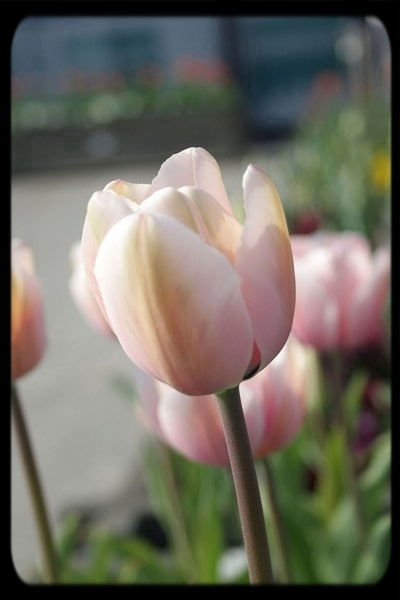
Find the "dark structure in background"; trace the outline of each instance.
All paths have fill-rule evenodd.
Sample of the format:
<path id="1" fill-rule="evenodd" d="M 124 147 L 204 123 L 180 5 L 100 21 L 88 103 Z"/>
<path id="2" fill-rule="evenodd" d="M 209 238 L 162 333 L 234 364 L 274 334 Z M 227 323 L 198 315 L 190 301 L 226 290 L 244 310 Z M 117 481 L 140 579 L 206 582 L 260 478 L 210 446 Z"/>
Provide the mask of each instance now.
<path id="1" fill-rule="evenodd" d="M 317 76 L 324 73 L 345 80 L 346 76 L 346 65 L 338 56 L 336 44 L 347 27 L 353 24 L 352 20 L 341 18 L 324 18 L 280 17 L 264 18 L 251 17 L 247 18 L 227 19 L 222 26 L 223 40 L 236 75 L 236 80 L 242 91 L 245 123 L 247 132 L 251 139 L 261 140 L 267 137 L 292 131 L 301 116 L 307 108 L 313 85 Z"/>
<path id="2" fill-rule="evenodd" d="M 249 142 L 260 141 L 291 132 L 306 111 L 316 94 L 350 95 L 361 81 L 374 80 L 373 67 L 366 67 L 367 48 L 379 59 L 382 44 L 375 34 L 366 45 L 364 20 L 332 17 L 239 17 L 126 17 L 100 18 L 84 17 L 28 18 L 21 23 L 14 37 L 12 51 L 12 161 L 14 171 L 42 168 L 65 167 L 134 159 L 157 158 L 191 145 L 201 145 L 220 154 L 240 151 Z"/>

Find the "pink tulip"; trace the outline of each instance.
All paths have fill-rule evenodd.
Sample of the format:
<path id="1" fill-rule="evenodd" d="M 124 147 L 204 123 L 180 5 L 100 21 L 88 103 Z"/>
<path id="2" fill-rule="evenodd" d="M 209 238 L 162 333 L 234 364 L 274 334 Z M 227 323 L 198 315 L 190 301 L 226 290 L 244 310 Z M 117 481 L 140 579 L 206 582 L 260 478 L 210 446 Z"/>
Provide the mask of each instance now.
<path id="1" fill-rule="evenodd" d="M 201 148 L 189 148 L 166 159 L 151 184 L 132 184 L 120 180 L 109 183 L 102 192 L 96 192 L 89 201 L 82 239 L 83 258 L 90 286 L 103 313 L 126 353 L 138 367 L 185 394 L 204 395 L 237 385 L 250 373 L 264 368 L 281 350 L 291 329 L 295 298 L 293 261 L 285 217 L 277 191 L 268 177 L 259 168 L 249 165 L 243 179 L 246 220 L 243 227 L 236 218 L 225 190 L 218 164 L 210 154 Z"/>
<path id="2" fill-rule="evenodd" d="M 366 240 L 361 234 L 347 232 L 341 233 L 318 233 L 310 235 L 296 235 L 291 237 L 296 277 L 296 304 L 293 325 L 293 331 L 299 339 L 321 350 L 325 350 L 337 348 L 350 349 L 381 342 L 384 335 L 383 310 L 388 294 L 390 275 L 390 256 L 387 248 L 380 248 L 372 255 Z"/>
<path id="3" fill-rule="evenodd" d="M 70 253 L 70 257 L 72 269 L 72 274 L 70 278 L 69 287 L 71 295 L 77 307 L 89 325 L 102 334 L 110 336 L 114 335 L 97 302 L 89 286 L 83 263 L 80 243 L 75 243 L 72 247 Z"/>
<path id="4" fill-rule="evenodd" d="M 12 243 L 11 299 L 11 376 L 13 380 L 22 376 L 34 368 L 41 359 L 46 347 L 46 338 L 42 300 L 38 281 L 35 275 L 33 257 L 32 253 L 29 247 L 19 240 L 13 238 Z"/>
<path id="5" fill-rule="evenodd" d="M 305 347 L 292 336 L 280 353 L 266 368 L 251 379 L 241 383 L 240 388 L 243 410 L 254 457 L 261 457 L 281 448 L 290 442 L 298 432 L 304 420 L 309 386 L 314 375 L 311 356 L 312 350 Z M 228 466 L 229 462 L 222 422 L 215 395 L 187 396 L 143 373 L 138 373 L 136 379 L 139 404 L 136 406 L 140 417 L 147 427 L 163 441 L 188 458 L 198 462 L 215 465 Z"/>

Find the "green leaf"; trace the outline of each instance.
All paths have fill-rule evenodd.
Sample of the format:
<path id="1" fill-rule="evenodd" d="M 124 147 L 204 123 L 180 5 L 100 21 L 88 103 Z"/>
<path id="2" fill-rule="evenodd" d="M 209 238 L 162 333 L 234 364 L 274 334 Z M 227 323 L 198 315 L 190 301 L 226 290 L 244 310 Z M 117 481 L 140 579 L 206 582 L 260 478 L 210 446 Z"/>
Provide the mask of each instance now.
<path id="1" fill-rule="evenodd" d="M 363 370 L 357 370 L 350 379 L 343 393 L 343 401 L 344 417 L 350 434 L 356 430 L 358 418 L 361 407 L 362 395 L 368 379 L 368 373 Z"/>
<path id="2" fill-rule="evenodd" d="M 357 523 L 354 513 L 354 506 L 351 498 L 345 497 L 342 501 L 338 503 L 327 526 L 319 534 L 319 539 L 317 543 L 318 552 L 315 553 L 318 572 L 318 578 L 321 583 L 349 583 L 351 580 L 351 574 L 354 567 L 355 563 L 359 556 L 359 549 Z"/>
<path id="3" fill-rule="evenodd" d="M 346 473 L 346 464 L 348 460 L 345 436 L 343 431 L 338 428 L 334 428 L 327 434 L 323 449 L 323 459 L 320 467 L 316 501 L 317 506 L 323 519 L 327 521 L 331 518 L 334 511 L 345 491 Z"/>
<path id="4" fill-rule="evenodd" d="M 389 514 L 384 514 L 376 521 L 368 539 L 366 552 L 360 556 L 353 577 L 353 583 L 376 583 L 384 574 L 389 562 L 391 543 L 390 539 L 391 525 L 391 519 Z"/>
<path id="5" fill-rule="evenodd" d="M 391 444 L 390 433 L 387 432 L 380 435 L 375 441 L 371 449 L 370 461 L 367 467 L 360 477 L 360 487 L 362 495 L 363 503 L 368 520 L 374 521 L 379 514 L 385 509 L 390 501 L 390 478 L 391 456 Z"/>
<path id="6" fill-rule="evenodd" d="M 70 560 L 75 550 L 78 543 L 79 525 L 80 521 L 78 515 L 72 513 L 67 515 L 63 520 L 60 526 L 57 538 L 57 549 L 60 562 L 63 564 Z"/>

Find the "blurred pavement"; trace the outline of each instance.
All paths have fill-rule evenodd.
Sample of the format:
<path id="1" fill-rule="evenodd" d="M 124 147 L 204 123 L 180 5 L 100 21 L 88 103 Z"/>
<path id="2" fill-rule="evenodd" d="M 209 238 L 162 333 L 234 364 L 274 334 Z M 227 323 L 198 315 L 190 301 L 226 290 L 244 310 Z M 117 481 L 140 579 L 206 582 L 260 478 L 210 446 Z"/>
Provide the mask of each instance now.
<path id="1" fill-rule="evenodd" d="M 101 512 L 99 522 L 104 527 L 122 530 L 130 525 L 138 512 L 148 507 L 139 463 L 140 449 L 143 432 L 133 415 L 132 405 L 111 386 L 112 377 L 120 375 L 133 380 L 133 366 L 117 343 L 91 330 L 76 309 L 68 290 L 70 272 L 69 255 L 71 244 L 80 238 L 88 200 L 93 192 L 101 189 L 111 180 L 121 178 L 133 182 L 150 182 L 161 166 L 157 164 L 125 165 L 81 170 L 20 174 L 12 178 L 12 236 L 21 238 L 33 248 L 37 273 L 42 285 L 48 336 L 47 352 L 38 367 L 21 379 L 17 386 L 22 399 L 54 528 L 58 526 L 63 513 L 71 508 L 95 504 L 109 508 Z M 33 565 L 39 562 L 37 539 L 18 451 L 12 432 L 12 479 L 11 483 L 12 551 L 13 562 L 19 575 L 28 579 Z M 228 194 L 238 202 L 241 197 L 241 177 L 248 163 L 254 161 L 265 169 L 270 154 L 264 151 L 261 159 L 254 156 L 219 160 Z"/>

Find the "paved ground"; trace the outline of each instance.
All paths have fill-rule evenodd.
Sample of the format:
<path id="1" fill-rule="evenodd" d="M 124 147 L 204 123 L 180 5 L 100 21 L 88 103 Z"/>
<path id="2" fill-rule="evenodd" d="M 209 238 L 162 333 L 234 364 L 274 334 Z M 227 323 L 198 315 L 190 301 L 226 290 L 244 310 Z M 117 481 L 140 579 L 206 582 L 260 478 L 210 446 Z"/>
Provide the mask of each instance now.
<path id="1" fill-rule="evenodd" d="M 80 238 L 87 202 L 93 191 L 100 189 L 112 179 L 121 178 L 136 182 L 149 182 L 158 170 L 159 164 L 147 164 L 143 166 L 123 166 L 14 176 L 12 183 L 12 235 L 26 241 L 34 249 L 37 273 L 42 283 L 48 334 L 48 348 L 44 358 L 38 367 L 19 381 L 18 385 L 39 464 L 53 525 L 57 529 L 62 513 L 72 507 L 95 503 L 105 508 L 100 521 L 105 527 L 124 528 L 147 503 L 140 470 L 140 445 L 143 433 L 134 419 L 131 405 L 119 396 L 111 384 L 112 376 L 119 375 L 132 378 L 132 365 L 117 343 L 94 332 L 87 326 L 74 306 L 68 291 L 69 267 L 69 251 L 72 243 Z M 12 436 L 12 558 L 20 577 L 29 578 L 30 569 L 39 559 L 35 530 L 17 448 Z M 252 154 L 236 159 L 221 159 L 220 163 L 228 193 L 239 200 L 241 194 L 241 176 L 250 160 L 264 167 L 270 155 L 264 151 L 260 159 Z"/>

